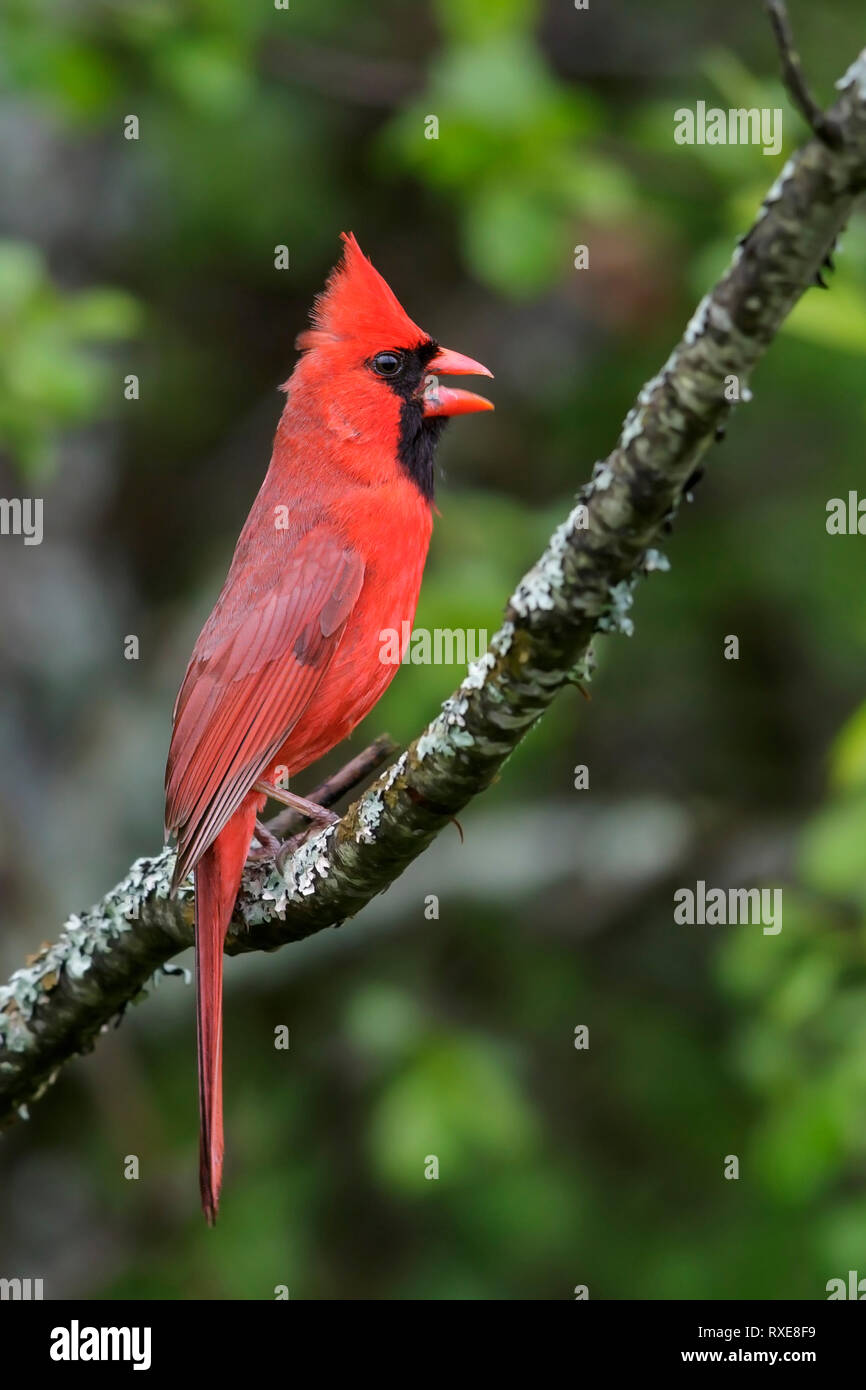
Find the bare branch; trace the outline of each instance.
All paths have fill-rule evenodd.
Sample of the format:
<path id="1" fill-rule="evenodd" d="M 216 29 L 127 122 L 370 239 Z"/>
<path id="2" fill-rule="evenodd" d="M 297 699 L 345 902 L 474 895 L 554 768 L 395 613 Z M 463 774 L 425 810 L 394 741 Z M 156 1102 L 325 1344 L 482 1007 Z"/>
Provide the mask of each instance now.
<path id="1" fill-rule="evenodd" d="M 805 78 L 799 56 L 795 48 L 785 0 L 764 0 L 779 51 L 783 80 L 793 102 L 815 134 L 833 149 L 840 149 L 844 132 L 837 121 L 825 113 L 812 96 Z"/>

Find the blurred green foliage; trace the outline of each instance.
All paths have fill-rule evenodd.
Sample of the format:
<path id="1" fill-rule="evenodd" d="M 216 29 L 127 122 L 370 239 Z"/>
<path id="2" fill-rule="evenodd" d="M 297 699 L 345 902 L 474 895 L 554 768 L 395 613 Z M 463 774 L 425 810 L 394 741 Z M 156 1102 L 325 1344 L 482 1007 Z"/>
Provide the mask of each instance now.
<path id="1" fill-rule="evenodd" d="M 52 456 L 52 445 L 60 429 L 89 421 L 104 401 L 110 378 L 109 365 L 94 354 L 94 346 L 128 337 L 137 329 L 140 318 L 134 298 L 118 290 L 96 289 L 73 294 L 60 292 L 50 281 L 40 253 L 32 245 L 0 241 L 0 448 L 6 447 L 26 475 L 44 471 Z"/>
<path id="2" fill-rule="evenodd" d="M 863 467 L 866 227 L 849 226 L 827 291 L 811 290 L 796 308 L 668 546 L 673 568 L 638 595 L 634 638 L 602 644 L 590 702 L 563 697 L 464 821 L 466 849 L 423 859 L 404 897 L 373 905 L 359 922 L 265 961 L 230 961 L 226 1017 L 227 1188 L 217 1232 L 202 1228 L 196 1198 L 192 993 L 170 981 L 47 1096 L 6 1146 L 0 1207 L 15 1268 L 46 1270 L 56 1291 L 87 1297 L 268 1298 L 279 1283 L 301 1298 L 568 1298 L 581 1282 L 598 1298 L 821 1298 L 826 1282 L 866 1260 L 866 875 L 866 634 L 861 538 L 826 536 L 825 501 L 858 486 Z M 2 866 L 21 921 L 13 961 L 156 842 L 168 711 L 197 622 L 211 603 L 267 455 L 296 334 L 349 226 L 420 323 L 495 368 L 496 416 L 454 424 L 445 441 L 436 530 L 418 624 L 495 630 L 505 598 L 612 441 L 638 387 L 658 368 L 803 133 L 786 100 L 760 6 L 700 13 L 680 0 L 623 4 L 581 12 L 536 0 L 271 6 L 219 1 L 8 0 L 0 24 L 6 127 L 0 281 L 0 445 L 9 454 L 7 496 L 38 469 L 55 526 L 37 560 L 75 554 L 38 602 L 60 614 L 32 650 L 20 639 L 0 719 L 10 851 Z M 696 881 L 784 884 L 784 929 L 673 927 L 671 892 Z M 784 152 L 672 144 L 673 111 L 695 102 L 784 108 Z M 456 684 L 456 669 L 406 666 L 355 742 L 386 729 L 407 740 Z M 825 93 L 860 48 L 861 6 L 834 0 L 832 33 L 822 10 L 796 14 L 799 48 Z M 690 843 L 642 879 L 610 867 L 639 859 L 662 806 L 688 821 Z M 22 787 L 41 789 L 29 812 L 54 830 L 51 883 L 18 826 Z M 70 475 L 68 444 L 80 439 L 108 484 Z M 611 843 L 585 854 L 599 807 L 615 814 Z M 51 663 L 88 633 L 88 671 Z M 143 661 L 122 663 L 120 633 L 141 632 Z M 120 384 L 129 371 L 141 376 L 141 400 L 125 406 Z M 140 1183 L 119 1178 L 128 1152 L 142 1156 Z M 741 636 L 740 662 L 720 659 L 724 635 Z M 574 764 L 590 766 L 590 795 L 573 791 Z M 291 1051 L 273 1050 L 273 1027 L 290 1023 Z M 274 270 L 275 245 L 290 246 L 290 273 Z M 740 1156 L 740 1181 L 721 1177 L 727 1154 Z M 140 117 L 139 141 L 122 139 L 127 114 Z M 590 246 L 590 271 L 573 269 L 578 244 Z M 440 894 L 440 918 L 424 917 L 425 894 Z M 545 831 L 530 829 L 540 807 L 556 810 Z M 573 1047 L 578 1024 L 590 1026 L 590 1050 Z M 439 1157 L 439 1180 L 424 1179 L 427 1155 Z M 28 603 L 11 597 L 2 630 Z"/>

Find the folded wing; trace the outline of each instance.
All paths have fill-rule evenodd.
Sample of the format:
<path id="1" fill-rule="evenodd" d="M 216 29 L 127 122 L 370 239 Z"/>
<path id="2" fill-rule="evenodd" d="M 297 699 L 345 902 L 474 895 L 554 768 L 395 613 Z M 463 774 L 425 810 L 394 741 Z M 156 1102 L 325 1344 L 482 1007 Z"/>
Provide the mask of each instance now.
<path id="1" fill-rule="evenodd" d="M 360 555 L 325 526 L 308 531 L 288 553 L 243 566 L 237 581 L 245 592 L 234 591 L 231 574 L 226 588 L 198 640 L 175 706 L 173 732 L 166 773 L 166 830 L 177 833 L 178 849 L 174 886 L 190 871 L 270 764 L 312 698 L 337 649 L 363 584 L 364 566 Z"/>

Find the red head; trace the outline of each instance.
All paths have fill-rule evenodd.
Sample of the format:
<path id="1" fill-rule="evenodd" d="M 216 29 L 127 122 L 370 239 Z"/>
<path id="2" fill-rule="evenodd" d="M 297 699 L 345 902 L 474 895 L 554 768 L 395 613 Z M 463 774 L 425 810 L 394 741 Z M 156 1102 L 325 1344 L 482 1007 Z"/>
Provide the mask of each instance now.
<path id="1" fill-rule="evenodd" d="M 439 386 L 439 375 L 492 375 L 484 365 L 442 347 L 410 319 L 389 287 L 361 250 L 353 234 L 343 234 L 344 254 L 315 303 L 312 316 L 313 327 L 299 335 L 296 345 L 306 353 L 296 372 L 329 400 L 331 419 L 337 418 L 351 436 L 394 452 L 427 497 L 432 495 L 432 463 L 435 444 L 445 417 L 493 409 L 491 402 L 471 392 Z"/>

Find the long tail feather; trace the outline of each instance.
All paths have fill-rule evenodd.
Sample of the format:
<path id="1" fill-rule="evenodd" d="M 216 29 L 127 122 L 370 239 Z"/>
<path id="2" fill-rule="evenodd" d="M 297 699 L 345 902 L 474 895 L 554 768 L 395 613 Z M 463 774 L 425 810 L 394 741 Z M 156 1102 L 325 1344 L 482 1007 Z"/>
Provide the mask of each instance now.
<path id="1" fill-rule="evenodd" d="M 250 798 L 250 805 L 244 802 L 195 867 L 196 994 L 200 1136 L 200 1185 L 202 1208 L 209 1225 L 213 1225 L 218 1212 L 224 1149 L 222 1090 L 222 992 L 224 944 L 254 828 L 255 804 Z"/>

